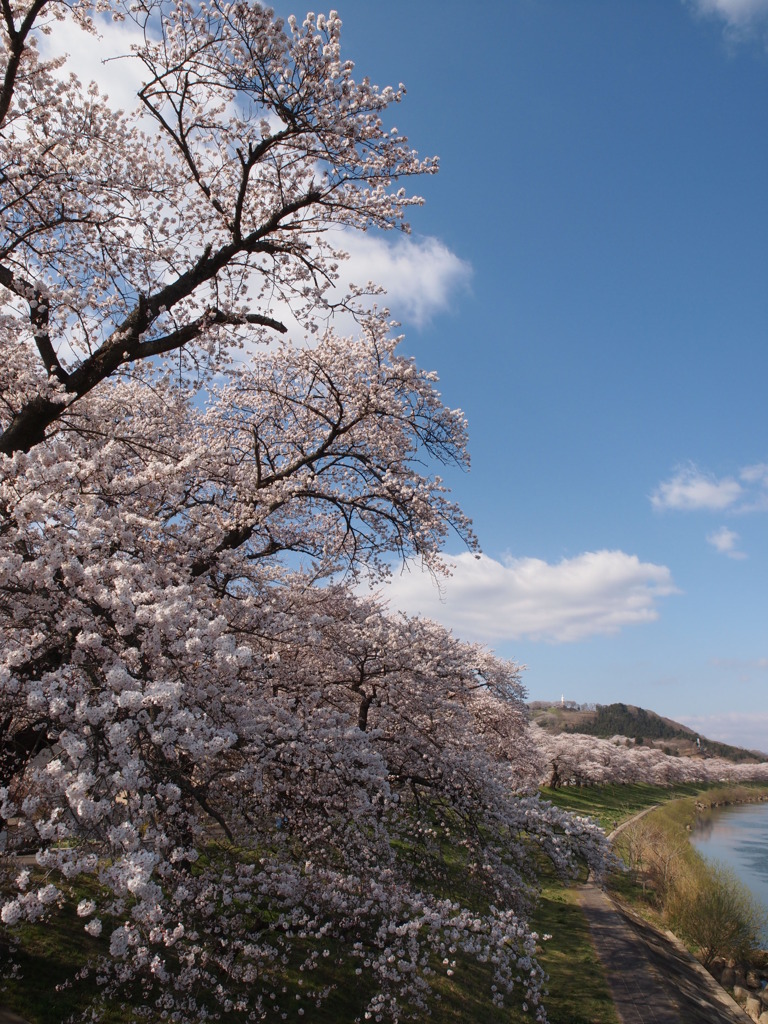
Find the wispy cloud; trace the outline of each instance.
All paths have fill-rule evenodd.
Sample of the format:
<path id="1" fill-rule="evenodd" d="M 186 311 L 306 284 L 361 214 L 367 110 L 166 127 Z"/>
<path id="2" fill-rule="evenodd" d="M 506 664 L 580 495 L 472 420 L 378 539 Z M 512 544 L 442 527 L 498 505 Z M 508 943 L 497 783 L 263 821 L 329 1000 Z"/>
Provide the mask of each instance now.
<path id="1" fill-rule="evenodd" d="M 718 479 L 692 465 L 680 469 L 672 478 L 659 484 L 650 497 L 653 507 L 659 510 L 722 510 L 734 506 L 743 495 L 743 486 L 732 477 Z"/>
<path id="2" fill-rule="evenodd" d="M 711 664 L 720 671 L 726 671 L 732 674 L 740 682 L 746 682 L 753 681 L 757 673 L 768 673 L 768 657 L 748 658 L 716 657 L 711 659 Z"/>
<path id="3" fill-rule="evenodd" d="M 349 231 L 339 231 L 338 246 L 349 254 L 349 259 L 340 266 L 340 291 L 344 292 L 350 284 L 363 287 L 370 281 L 382 286 L 386 293 L 380 301 L 391 309 L 396 318 L 419 327 L 424 326 L 439 312 L 451 307 L 457 296 L 468 288 L 472 275 L 472 266 L 460 258 L 435 237 L 417 237 L 401 234 L 387 236 Z"/>
<path id="4" fill-rule="evenodd" d="M 702 735 L 710 739 L 751 750 L 768 753 L 768 712 L 760 711 L 724 711 L 714 715 L 700 716 L 679 716 L 678 720 L 683 724 L 698 731 Z"/>
<path id="5" fill-rule="evenodd" d="M 724 526 L 706 536 L 707 542 L 711 545 L 719 552 L 733 559 L 742 560 L 747 557 L 745 553 L 738 549 L 739 534 Z"/>
<path id="6" fill-rule="evenodd" d="M 738 511 L 743 512 L 761 512 L 768 511 L 768 464 L 762 463 L 742 468 L 739 475 L 747 491 L 746 500 L 739 506 Z"/>
<path id="7" fill-rule="evenodd" d="M 762 36 L 768 39 L 768 0 L 682 0 L 685 4 L 694 10 L 698 15 L 716 18 L 722 22 L 727 38 L 733 42 L 743 41 L 755 36 Z"/>
<path id="8" fill-rule="evenodd" d="M 740 472 L 740 478 L 747 483 L 758 484 L 768 487 L 768 464 L 764 463 L 754 465 L 743 468 Z"/>
<path id="9" fill-rule="evenodd" d="M 651 505 L 658 511 L 714 512 L 738 515 L 768 511 L 768 463 L 756 463 L 738 469 L 734 474 L 720 478 L 691 464 L 680 469 L 670 478 L 660 483 L 650 496 Z M 739 534 L 724 525 L 706 535 L 707 542 L 719 552 L 732 559 L 743 560 L 748 556 L 737 546 L 740 539 Z"/>
<path id="10" fill-rule="evenodd" d="M 382 591 L 391 608 L 436 619 L 455 631 L 462 638 L 487 642 L 525 638 L 558 643 L 579 641 L 597 635 L 614 634 L 625 627 L 652 622 L 658 618 L 658 599 L 678 592 L 667 567 L 644 562 L 619 550 L 589 552 L 552 564 L 536 558 L 506 558 L 501 562 L 486 556 L 462 554 L 448 558 L 454 573 L 439 590 L 430 576 L 417 572 L 399 574 Z"/>

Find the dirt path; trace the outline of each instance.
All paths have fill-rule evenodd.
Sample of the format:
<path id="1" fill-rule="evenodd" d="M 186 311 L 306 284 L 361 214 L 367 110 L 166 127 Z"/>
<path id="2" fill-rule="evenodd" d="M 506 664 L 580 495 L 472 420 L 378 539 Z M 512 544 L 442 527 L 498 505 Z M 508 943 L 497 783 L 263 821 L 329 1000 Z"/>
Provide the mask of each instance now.
<path id="1" fill-rule="evenodd" d="M 752 1020 L 671 933 L 663 933 L 618 905 L 591 879 L 580 889 L 580 902 L 589 923 L 593 944 L 605 970 L 618 1015 L 623 1024 L 753 1024 Z M 655 808 L 649 808 L 624 823 L 608 836 L 611 840 L 628 825 Z"/>

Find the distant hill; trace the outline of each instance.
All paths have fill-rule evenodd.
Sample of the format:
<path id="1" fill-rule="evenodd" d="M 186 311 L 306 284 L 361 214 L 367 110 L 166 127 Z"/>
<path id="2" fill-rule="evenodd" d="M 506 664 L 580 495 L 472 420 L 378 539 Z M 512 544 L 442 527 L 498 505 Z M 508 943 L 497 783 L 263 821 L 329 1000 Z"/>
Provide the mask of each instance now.
<path id="1" fill-rule="evenodd" d="M 679 756 L 717 756 L 736 762 L 758 762 L 768 760 L 767 755 L 707 739 L 688 727 L 640 707 L 618 703 L 606 705 L 535 701 L 528 704 L 531 720 L 550 733 L 571 732 L 592 735 L 602 738 L 625 737 L 639 745 L 644 743 L 662 749 L 667 753 Z"/>

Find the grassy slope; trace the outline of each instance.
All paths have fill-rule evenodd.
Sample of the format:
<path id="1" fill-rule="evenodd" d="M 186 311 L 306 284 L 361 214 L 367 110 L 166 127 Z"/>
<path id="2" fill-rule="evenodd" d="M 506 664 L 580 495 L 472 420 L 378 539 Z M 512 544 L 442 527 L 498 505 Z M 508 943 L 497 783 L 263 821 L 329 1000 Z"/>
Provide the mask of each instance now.
<path id="1" fill-rule="evenodd" d="M 644 784 L 621 785 L 617 783 L 593 787 L 567 787 L 560 789 L 542 789 L 542 796 L 557 806 L 581 815 L 593 817 L 608 832 L 633 815 L 653 805 L 682 797 L 697 796 L 707 788 L 696 784 L 689 784 L 667 787 Z"/>
<path id="2" fill-rule="evenodd" d="M 618 1024 L 606 982 L 589 940 L 588 926 L 576 902 L 575 890 L 550 877 L 544 879 L 542 895 L 533 923 L 540 935 L 551 934 L 552 939 L 542 943 L 541 961 L 549 977 L 547 1007 L 551 1024 Z M 60 1024 L 71 1016 L 81 1020 L 88 988 L 81 984 L 57 993 L 56 985 L 75 972 L 99 945 L 82 931 L 82 921 L 73 914 L 63 916 L 56 926 L 27 930 L 21 958 L 24 979 L 0 984 L 0 1001 L 36 1024 Z M 452 977 L 441 973 L 435 977 L 432 1019 L 436 1024 L 520 1024 L 531 1021 L 533 1016 L 514 1009 L 497 1010 L 488 998 L 489 974 L 483 965 L 468 961 L 458 963 Z M 570 811 L 594 817 L 607 831 L 646 807 L 680 797 L 696 797 L 704 788 L 694 785 L 666 788 L 647 785 L 608 785 L 594 788 L 571 788 L 543 792 L 545 798 Z M 301 997 L 295 1004 L 308 1008 L 302 1018 L 290 1013 L 288 1020 L 311 1020 L 317 1024 L 352 1024 L 365 1001 L 355 979 L 339 973 L 331 956 L 311 980 L 312 986 L 329 982 L 337 986 L 334 996 L 319 1010 L 308 997 L 309 979 L 287 976 L 285 982 L 291 993 Z M 131 1015 L 114 1006 L 106 1019 L 109 1024 L 124 1024 Z M 462 892 L 455 892 L 455 899 L 462 899 Z"/>
<path id="3" fill-rule="evenodd" d="M 575 891 L 552 878 L 547 878 L 533 924 L 539 934 L 554 936 L 542 944 L 541 961 L 550 978 L 547 1005 L 551 1024 L 618 1024 L 607 986 L 589 939 L 587 924 L 576 902 Z M 22 968 L 23 978 L 0 983 L 0 1002 L 35 1024 L 61 1024 L 71 1016 L 78 1020 L 83 1019 L 88 997 L 95 991 L 89 983 L 77 983 L 58 993 L 55 987 L 74 974 L 99 945 L 82 931 L 82 921 L 72 913 L 63 915 L 54 925 L 25 930 L 22 952 L 15 958 Z M 490 972 L 485 966 L 466 959 L 458 962 L 452 978 L 442 972 L 435 976 L 431 1019 L 437 1024 L 521 1024 L 532 1021 L 532 1015 L 507 1007 L 500 1011 L 489 1001 Z M 289 1014 L 288 1020 L 311 1020 L 317 1024 L 351 1024 L 360 1013 L 366 1001 L 354 978 L 340 973 L 331 957 L 307 983 L 315 987 L 328 983 L 337 985 L 335 993 L 320 1009 L 305 994 L 295 1007 L 306 1006 L 305 1017 Z M 125 1024 L 131 1016 L 115 1005 L 106 1016 L 107 1024 Z M 307 993 L 298 974 L 285 979 L 291 994 Z M 573 992 L 579 992 L 578 1004 L 574 1003 Z M 155 1024 L 159 1017 L 146 1019 Z"/>
<path id="4" fill-rule="evenodd" d="M 542 944 L 540 960 L 550 978 L 547 1005 L 551 1024 L 618 1024 L 605 980 L 591 945 L 586 922 L 576 902 L 575 891 L 551 877 L 544 880 L 542 896 L 532 924 L 539 934 L 554 936 Z M 100 944 L 83 932 L 83 922 L 71 911 L 47 926 L 24 929 L 22 949 L 15 959 L 21 966 L 23 978 L 0 981 L 0 1002 L 34 1024 L 61 1024 L 69 1018 L 82 1021 L 89 997 L 95 992 L 91 982 L 78 982 L 60 992 L 55 987 L 73 976 Z M 451 977 L 440 966 L 433 982 L 432 1020 L 437 1024 L 530 1024 L 534 1016 L 509 1007 L 499 1011 L 489 999 L 490 973 L 487 967 L 466 958 L 458 961 Z M 367 1002 L 356 978 L 336 965 L 332 953 L 312 976 L 287 975 L 284 980 L 291 997 L 291 1011 L 286 1019 L 296 1021 L 311 1020 L 317 1024 L 352 1024 Z M 336 985 L 334 994 L 320 1009 L 306 990 L 326 984 Z M 113 1005 L 106 1016 L 107 1024 L 128 1024 L 131 1013 Z M 160 1017 L 147 1017 L 148 1024 L 159 1024 Z M 303 1017 L 296 1014 L 300 1006 L 306 1008 Z M 270 1014 L 268 1019 L 280 1020 L 280 1014 Z M 457 891 L 453 898 L 462 899 L 462 893 Z M 0 948 L 0 963 L 5 951 Z"/>

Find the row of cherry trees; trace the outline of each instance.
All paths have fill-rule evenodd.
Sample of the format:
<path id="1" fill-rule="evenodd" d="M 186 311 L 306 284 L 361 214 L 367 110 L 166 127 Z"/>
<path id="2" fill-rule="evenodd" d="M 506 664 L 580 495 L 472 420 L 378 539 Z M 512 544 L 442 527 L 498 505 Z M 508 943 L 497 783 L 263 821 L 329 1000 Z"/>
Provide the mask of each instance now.
<path id="1" fill-rule="evenodd" d="M 540 760 L 537 781 L 543 785 L 555 788 L 565 785 L 597 785 L 605 783 L 630 783 L 641 782 L 659 785 L 671 785 L 690 782 L 703 783 L 732 782 L 768 782 L 768 762 L 734 762 L 721 758 L 681 757 L 671 756 L 652 746 L 630 746 L 586 735 L 569 733 L 551 734 L 531 724 L 530 736 Z"/>
<path id="2" fill-rule="evenodd" d="M 330 245 L 328 229 L 396 228 L 417 200 L 400 183 L 436 169 L 381 119 L 402 92 L 373 86 L 341 58 L 337 14 L 284 24 L 256 3 L 76 4 L 52 0 L 3 0 L 0 96 L 0 739 L 0 906 L 7 940 L 22 922 L 45 922 L 73 903 L 94 943 L 94 965 L 107 999 L 126 994 L 136 1009 L 182 1021 L 298 1015 L 330 995 L 316 968 L 323 949 L 331 950 L 342 977 L 359 975 L 360 1015 L 392 1020 L 424 1016 L 431 973 L 462 951 L 489 964 L 495 998 L 524 1000 L 541 1016 L 541 976 L 528 923 L 541 853 L 567 872 L 578 855 L 598 866 L 604 843 L 596 828 L 531 796 L 541 765 L 526 725 L 518 670 L 430 622 L 391 616 L 352 589 L 358 577 L 383 575 L 393 555 L 432 567 L 449 531 L 474 544 L 469 524 L 425 463 L 466 461 L 464 419 L 441 403 L 433 377 L 399 354 L 386 314 L 369 310 L 359 289 L 338 297 L 339 253 Z M 104 11 L 136 22 L 144 40 L 129 57 L 143 68 L 138 114 L 113 110 L 95 87 L 81 86 L 62 59 L 43 60 L 39 40 L 69 17 L 93 33 Z M 303 1000 L 286 1005 L 282 977 L 287 969 L 307 972 Z M 308 343 L 286 342 L 288 318 L 302 324 Z M 467 905 L 448 898 L 458 869 Z"/>

